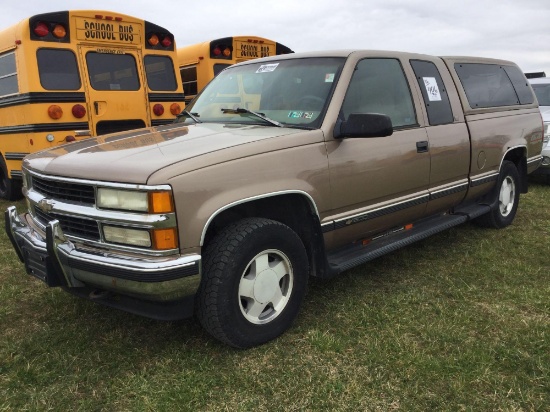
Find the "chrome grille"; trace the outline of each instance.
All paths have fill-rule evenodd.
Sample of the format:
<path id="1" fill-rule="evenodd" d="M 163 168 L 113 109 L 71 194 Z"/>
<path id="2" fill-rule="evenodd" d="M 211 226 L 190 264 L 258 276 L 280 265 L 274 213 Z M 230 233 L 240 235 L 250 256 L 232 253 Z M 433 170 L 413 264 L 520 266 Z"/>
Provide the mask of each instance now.
<path id="1" fill-rule="evenodd" d="M 95 194 L 94 187 L 90 185 L 45 179 L 34 175 L 31 178 L 31 183 L 34 190 L 44 195 L 48 198 L 58 200 L 65 200 L 87 204 L 94 205 L 95 203 Z"/>
<path id="2" fill-rule="evenodd" d="M 34 214 L 36 218 L 42 225 L 46 225 L 50 221 L 57 219 L 60 223 L 61 228 L 64 234 L 90 240 L 96 241 L 100 241 L 100 234 L 98 224 L 95 220 L 80 218 L 58 214 L 47 214 L 38 209 L 34 209 Z"/>

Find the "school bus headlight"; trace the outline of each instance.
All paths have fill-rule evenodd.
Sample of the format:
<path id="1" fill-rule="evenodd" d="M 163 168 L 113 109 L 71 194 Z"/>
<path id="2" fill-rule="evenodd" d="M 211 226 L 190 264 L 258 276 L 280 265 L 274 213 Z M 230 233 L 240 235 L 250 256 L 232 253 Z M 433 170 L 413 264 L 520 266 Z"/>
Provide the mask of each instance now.
<path id="1" fill-rule="evenodd" d="M 128 228 L 104 225 L 103 228 L 103 232 L 105 241 L 111 243 L 123 244 L 132 246 L 145 247 L 151 247 L 152 245 L 150 234 L 148 230 Z"/>
<path id="2" fill-rule="evenodd" d="M 107 188 L 98 188 L 97 197 L 97 207 L 100 208 L 132 211 L 157 214 L 160 213 L 170 213 L 174 211 L 173 204 L 172 195 L 170 191 L 153 191 L 149 192 Z"/>
<path id="3" fill-rule="evenodd" d="M 55 138 L 53 134 L 50 134 L 46 135 L 46 140 L 51 143 L 52 142 L 56 139 Z"/>
<path id="4" fill-rule="evenodd" d="M 57 105 L 50 105 L 48 109 L 48 114 L 51 119 L 56 120 L 60 119 L 63 115 L 63 111 L 61 107 Z"/>

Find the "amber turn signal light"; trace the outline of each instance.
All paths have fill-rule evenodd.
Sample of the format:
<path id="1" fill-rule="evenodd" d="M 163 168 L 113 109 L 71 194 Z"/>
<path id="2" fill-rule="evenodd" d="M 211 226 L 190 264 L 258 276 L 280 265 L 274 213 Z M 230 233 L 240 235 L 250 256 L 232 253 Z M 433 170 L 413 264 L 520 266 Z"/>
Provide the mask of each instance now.
<path id="1" fill-rule="evenodd" d="M 172 197 L 171 192 L 167 191 L 160 191 L 156 192 L 149 192 L 149 213 L 169 213 L 174 211 Z"/>
<path id="2" fill-rule="evenodd" d="M 172 103 L 170 107 L 170 113 L 175 116 L 181 113 L 181 108 L 179 104 L 177 103 Z"/>
<path id="3" fill-rule="evenodd" d="M 158 45 L 159 41 L 158 35 L 154 34 L 149 37 L 148 42 L 151 46 L 155 46 Z"/>
<path id="4" fill-rule="evenodd" d="M 57 24 L 52 31 L 52 33 L 56 38 L 61 39 L 65 37 L 67 33 L 66 34 L 66 30 L 64 26 L 60 24 Z"/>
<path id="5" fill-rule="evenodd" d="M 152 237 L 153 249 L 157 250 L 161 250 L 176 249 L 178 245 L 177 233 L 176 228 L 167 228 L 165 229 L 156 229 L 152 231 Z"/>
<path id="6" fill-rule="evenodd" d="M 63 112 L 60 106 L 56 105 L 50 105 L 48 109 L 48 114 L 51 119 L 57 120 L 61 118 L 63 114 Z"/>

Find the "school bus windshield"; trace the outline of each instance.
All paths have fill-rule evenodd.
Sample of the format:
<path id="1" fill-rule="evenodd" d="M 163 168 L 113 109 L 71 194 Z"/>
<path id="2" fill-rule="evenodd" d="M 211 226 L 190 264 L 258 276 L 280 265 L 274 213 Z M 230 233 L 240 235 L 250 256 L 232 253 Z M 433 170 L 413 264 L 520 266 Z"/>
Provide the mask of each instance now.
<path id="1" fill-rule="evenodd" d="M 285 126 L 319 127 L 330 96 L 338 78 L 344 60 L 340 58 L 310 58 L 275 61 L 268 63 L 252 63 L 230 67 L 219 74 L 196 98 L 185 110 L 192 116 L 182 116 L 177 121 L 189 123 L 195 122 L 194 118 L 203 122 L 241 123 L 248 124 L 270 124 L 249 111 L 255 112 Z"/>

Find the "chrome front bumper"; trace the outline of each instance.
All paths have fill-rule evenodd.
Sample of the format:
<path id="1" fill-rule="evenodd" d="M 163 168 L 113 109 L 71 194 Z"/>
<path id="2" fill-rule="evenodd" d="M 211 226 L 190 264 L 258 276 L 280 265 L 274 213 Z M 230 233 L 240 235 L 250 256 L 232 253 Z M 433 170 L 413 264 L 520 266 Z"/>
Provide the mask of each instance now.
<path id="1" fill-rule="evenodd" d="M 18 214 L 15 206 L 10 206 L 5 213 L 5 221 L 6 231 L 20 259 L 25 265 L 26 271 L 44 282 L 51 287 L 62 287 L 69 292 L 82 297 L 87 297 L 103 304 L 154 318 L 167 318 L 171 319 L 187 317 L 192 313 L 193 298 L 200 283 L 200 270 L 201 256 L 196 254 L 158 257 L 115 253 L 102 249 L 76 245 L 64 235 L 57 220 L 49 221 L 45 231 L 35 225 L 29 214 Z M 157 305 L 161 312 L 168 307 L 170 313 L 168 317 L 156 312 Z M 183 312 L 178 316 L 179 311 Z"/>

